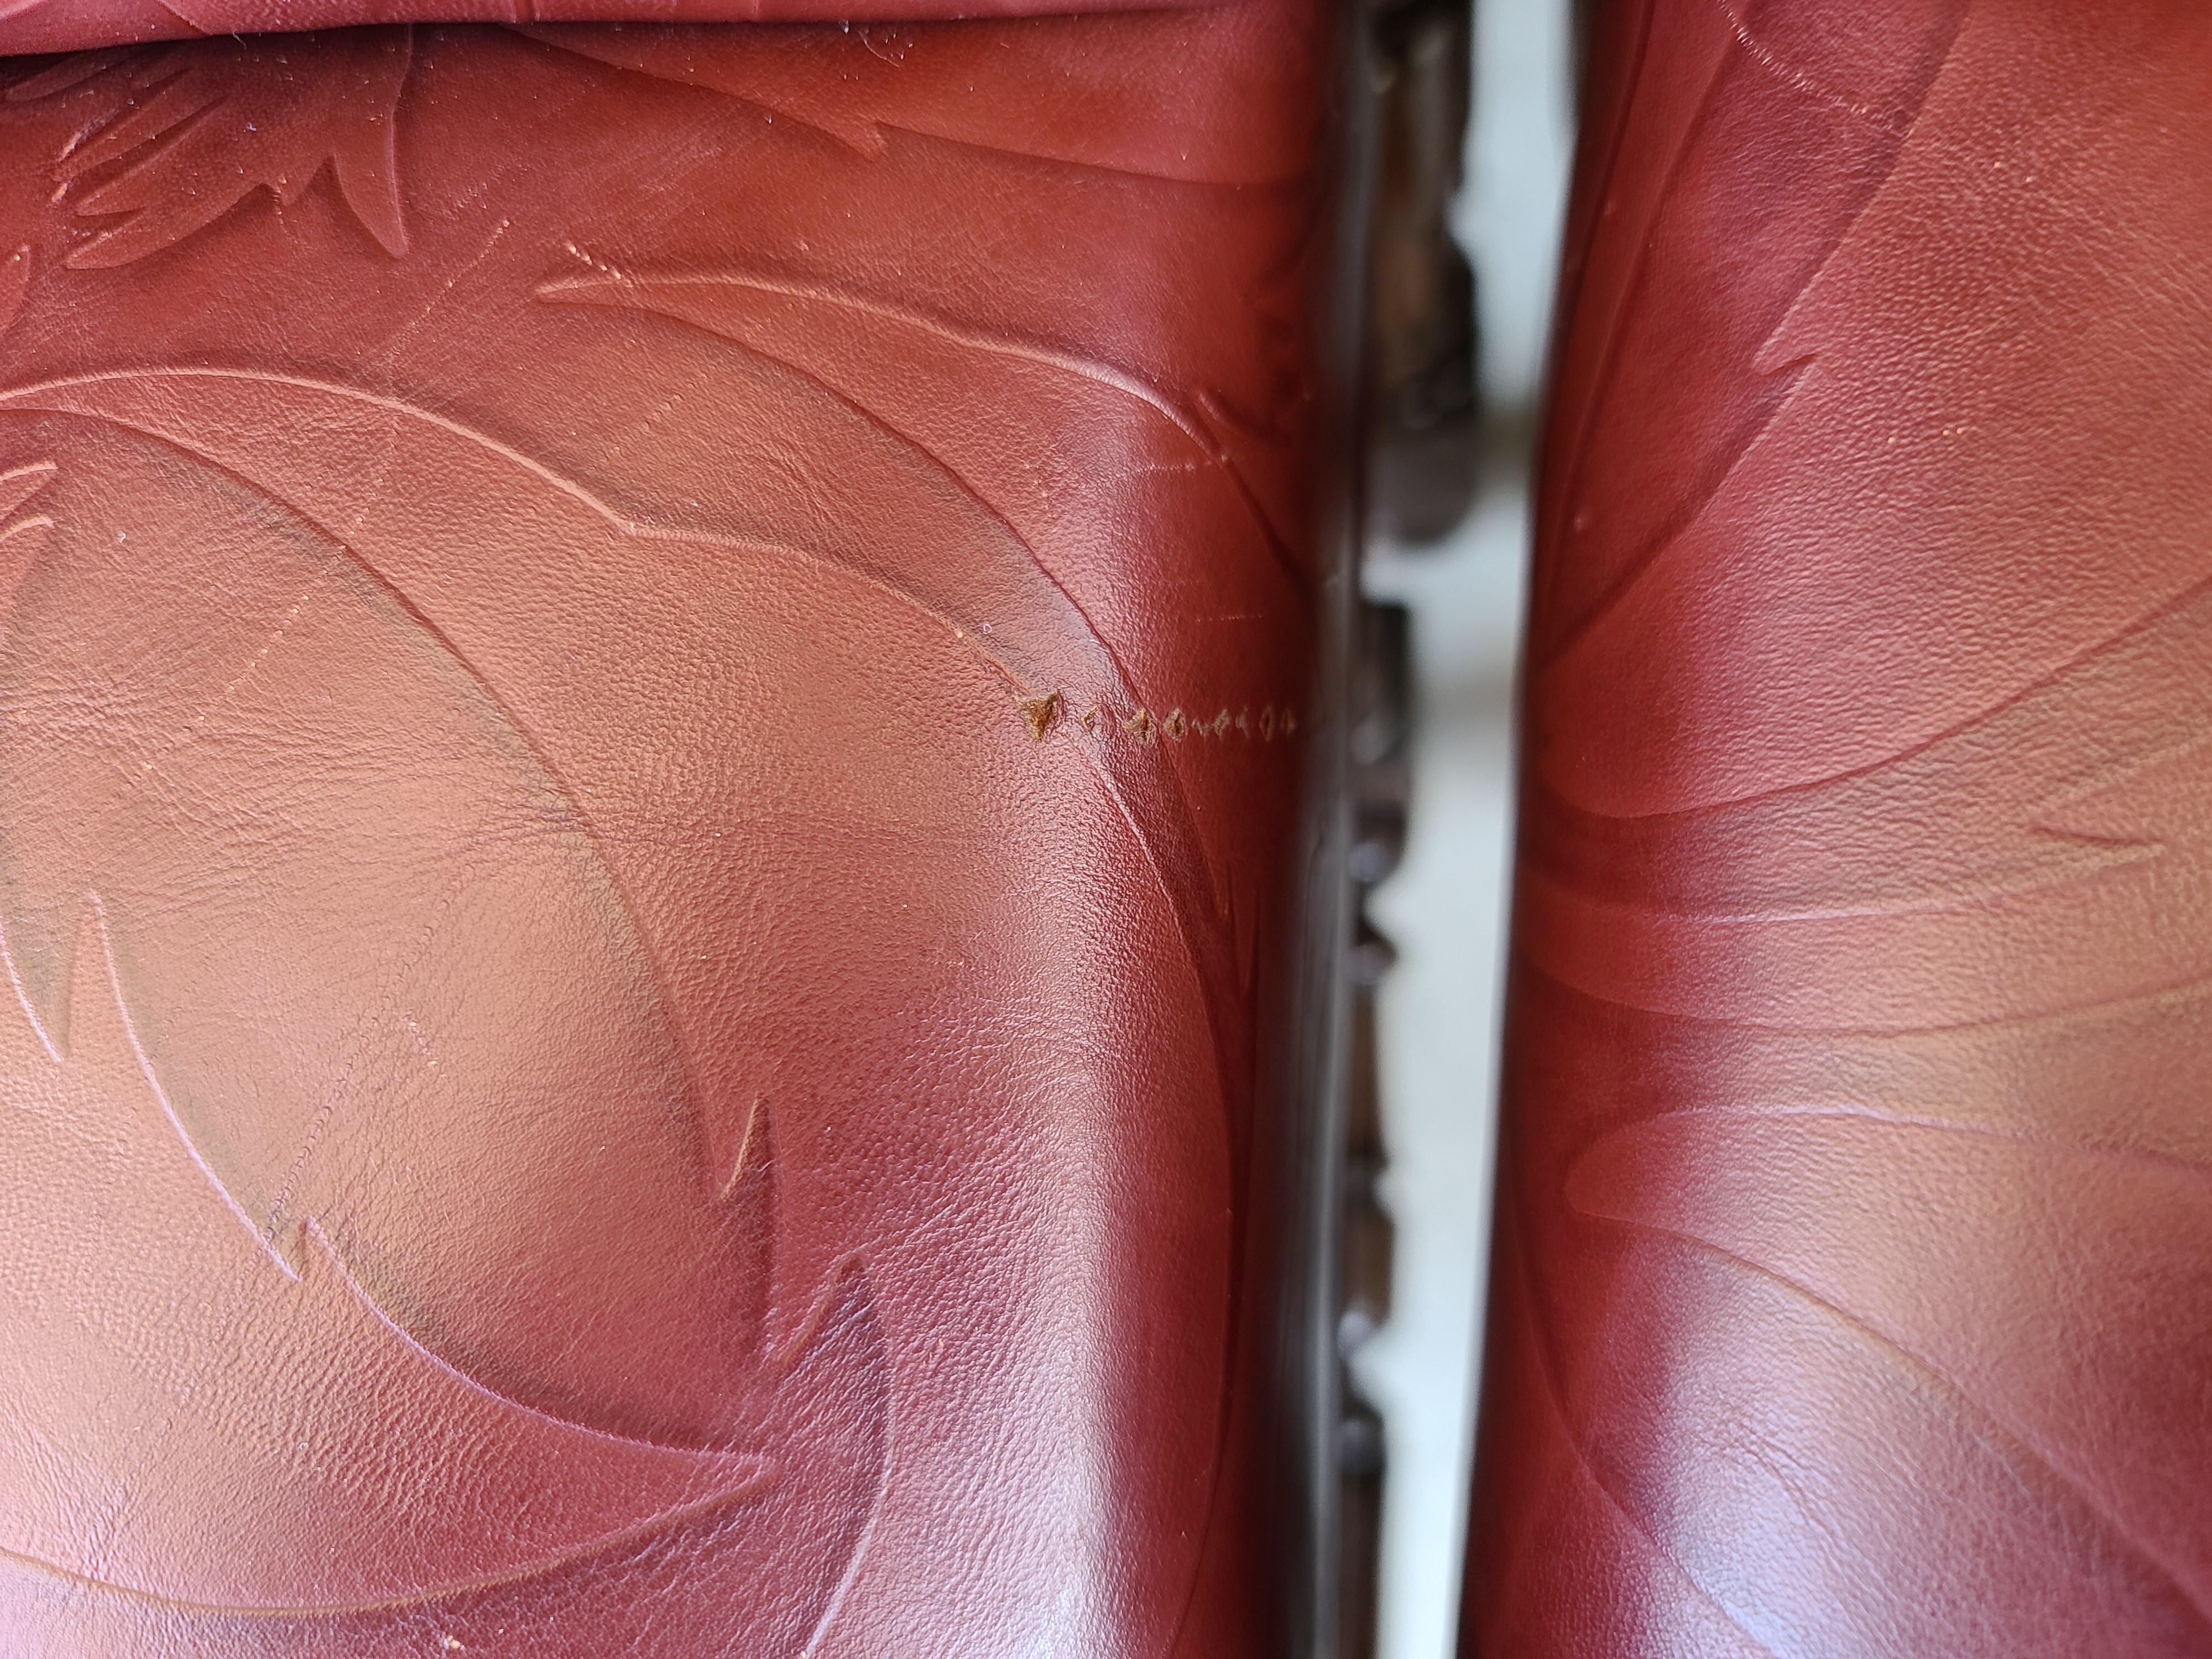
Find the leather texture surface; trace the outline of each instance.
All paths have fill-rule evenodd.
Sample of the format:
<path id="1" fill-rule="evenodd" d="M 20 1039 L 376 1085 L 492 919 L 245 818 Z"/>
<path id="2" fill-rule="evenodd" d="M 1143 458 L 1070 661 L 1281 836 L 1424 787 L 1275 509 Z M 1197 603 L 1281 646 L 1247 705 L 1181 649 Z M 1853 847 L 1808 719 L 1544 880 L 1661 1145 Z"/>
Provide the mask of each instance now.
<path id="1" fill-rule="evenodd" d="M 1464 1632 L 1466 1655 L 1613 1656 L 2208 1655 L 2212 1645 L 2212 12 L 2174 0 L 1893 0 L 1844 9 L 1797 0 L 1650 0 L 1599 17 L 1540 511 L 1498 1250 Z"/>
<path id="2" fill-rule="evenodd" d="M 52 53 L 229 34 L 274 33 L 418 23 L 477 22 L 517 27 L 562 23 L 644 26 L 737 22 L 831 22 L 875 26 L 957 19 L 1097 14 L 1147 9 L 1144 0 L 0 0 L 0 53 Z M 878 43 L 896 51 L 905 37 L 896 31 Z M 1193 0 L 1192 10 L 1226 0 Z"/>
<path id="3" fill-rule="evenodd" d="M 2208 1655 L 2212 1645 L 2212 13 L 2181 0 L 1894 0 L 1843 9 L 1801 0 L 1650 0 L 1603 8 L 1595 31 L 1540 503 L 1496 1267 L 1462 1652 L 1518 1659 Z"/>
<path id="4" fill-rule="evenodd" d="M 434 27 L 200 40 L 0 64 L 0 1652 L 64 1659 L 179 1656 L 1232 1655 L 1270 1650 L 1285 1595 L 1266 1514 L 1284 1447 L 1265 1411 L 1270 1343 L 1251 1171 L 1283 1163 L 1297 893 L 1318 833 L 1299 811 L 1316 716 L 1316 631 L 1339 581 L 1326 467 L 1330 20 L 1289 2 L 1207 11 L 869 29 Z"/>

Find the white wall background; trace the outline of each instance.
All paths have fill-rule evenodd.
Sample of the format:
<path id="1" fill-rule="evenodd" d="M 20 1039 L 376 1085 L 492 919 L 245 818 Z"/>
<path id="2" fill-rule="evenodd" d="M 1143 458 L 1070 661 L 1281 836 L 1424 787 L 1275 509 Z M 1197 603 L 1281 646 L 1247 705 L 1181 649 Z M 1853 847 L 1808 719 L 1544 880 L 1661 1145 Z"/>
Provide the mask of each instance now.
<path id="1" fill-rule="evenodd" d="M 1388 1443 L 1380 1659 L 1445 1659 L 1455 1633 L 1480 1297 L 1486 1267 L 1510 773 L 1513 681 L 1526 560 L 1528 448 L 1544 354 L 1571 131 L 1568 0 L 1476 0 L 1475 91 L 1467 188 L 1454 218 L 1477 271 L 1492 434 L 1486 488 L 1470 521 L 1446 544 L 1420 553 L 1380 550 L 1370 558 L 1370 591 L 1413 606 L 1419 704 L 1408 843 L 1401 869 L 1374 897 L 1370 914 L 1401 952 L 1380 994 L 1382 1093 L 1391 1166 L 1383 1193 L 1397 1228 L 1393 1319 L 1355 1363 L 1362 1386 L 1384 1415 Z"/>

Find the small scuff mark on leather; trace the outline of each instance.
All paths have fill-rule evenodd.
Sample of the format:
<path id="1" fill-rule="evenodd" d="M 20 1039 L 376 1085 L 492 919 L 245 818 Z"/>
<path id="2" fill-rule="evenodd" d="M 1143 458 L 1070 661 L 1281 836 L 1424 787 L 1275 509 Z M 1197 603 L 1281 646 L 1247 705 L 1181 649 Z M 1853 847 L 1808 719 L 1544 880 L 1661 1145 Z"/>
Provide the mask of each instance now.
<path id="1" fill-rule="evenodd" d="M 1034 740 L 1042 742 L 1058 720 L 1061 711 L 1062 697 L 1057 690 L 1041 696 L 1017 698 L 1017 706 Z"/>
<path id="2" fill-rule="evenodd" d="M 623 272 L 605 260 L 588 252 L 572 240 L 563 243 L 564 250 L 587 267 L 617 283 L 628 284 L 629 279 Z"/>
<path id="3" fill-rule="evenodd" d="M 1118 733 L 1146 744 L 1154 743 L 1162 735 L 1176 743 L 1193 738 L 1229 738 L 1232 732 L 1248 741 L 1273 742 L 1279 735 L 1287 737 L 1297 730 L 1297 716 L 1291 708 L 1267 703 L 1255 712 L 1249 704 L 1235 708 L 1223 705 L 1210 719 L 1191 715 L 1179 704 L 1161 715 L 1141 705 L 1124 714 L 1101 702 L 1089 702 L 1079 714 L 1070 714 L 1071 705 L 1061 690 L 1056 690 L 1035 696 L 1014 693 L 1014 705 L 1032 739 L 1041 742 L 1063 726 L 1074 733 L 1111 739 Z"/>

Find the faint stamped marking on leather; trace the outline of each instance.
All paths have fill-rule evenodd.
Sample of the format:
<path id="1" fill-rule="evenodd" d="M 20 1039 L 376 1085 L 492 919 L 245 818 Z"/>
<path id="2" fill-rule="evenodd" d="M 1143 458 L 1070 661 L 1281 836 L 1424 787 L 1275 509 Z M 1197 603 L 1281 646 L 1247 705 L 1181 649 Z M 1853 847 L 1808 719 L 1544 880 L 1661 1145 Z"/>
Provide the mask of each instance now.
<path id="1" fill-rule="evenodd" d="M 1896 119 L 1860 100 L 1848 97 L 1791 63 L 1768 46 L 1756 33 L 1732 0 L 1715 0 L 1741 50 L 1781 81 L 1808 97 L 1901 137 L 1903 127 Z"/>
<path id="2" fill-rule="evenodd" d="M 88 1169 L 80 1138 L 41 1139 L 12 1125 L 9 1151 L 38 1170 L 58 1213 L 19 1215 L 15 1250 L 65 1249 L 55 1272 L 88 1257 L 137 1263 L 138 1273 L 110 1266 L 97 1278 L 111 1297 L 137 1286 L 165 1310 L 174 1307 L 155 1261 L 191 1278 L 226 1341 L 182 1358 L 150 1442 L 204 1440 L 210 1425 L 232 1453 L 258 1454 L 276 1481 L 323 1439 L 313 1412 L 319 1407 L 351 1444 L 355 1412 L 375 1409 L 374 1376 L 392 1379 L 420 1413 L 410 1432 L 452 1435 L 453 1453 L 436 1470 L 444 1504 L 464 1510 L 518 1458 L 550 1468 L 575 1463 L 644 1503 L 641 1515 L 619 1503 L 598 1506 L 604 1525 L 564 1539 L 554 1525 L 520 1528 L 507 1542 L 520 1553 L 454 1528 L 422 1578 L 387 1577 L 332 1598 L 308 1565 L 280 1576 L 262 1599 L 220 1607 L 229 1613 L 333 1615 L 433 1601 L 521 1580 L 648 1540 L 656 1533 L 769 1492 L 774 1466 L 752 1450 L 659 1446 L 564 1421 L 490 1389 L 437 1356 L 373 1301 L 319 1227 L 305 1227 L 300 1270 L 275 1279 L 260 1272 L 229 1220 L 192 1201 L 193 1190 L 228 1200 L 173 1109 L 138 1027 L 101 897 L 87 894 L 60 1042 L 46 1042 L 50 1082 L 70 1101 L 70 1122 L 100 1121 L 110 1146 L 143 1147 L 143 1157 Z M 179 1571 L 202 1553 L 166 1542 L 158 1510 L 144 1504 L 70 1513 L 90 1547 L 59 1561 L 31 1551 L 11 1525 L 0 1528 L 0 1557 L 79 1585 L 159 1604 L 216 1610 Z M 263 1352 L 308 1334 L 320 1349 L 349 1358 L 341 1382 L 317 1382 L 313 1401 L 296 1397 L 301 1376 L 287 1366 L 257 1367 L 246 1394 L 211 1387 L 233 1341 Z M 416 1499 L 375 1487 L 318 1487 L 313 1501 L 335 1536 L 415 1511 Z M 58 1226 L 73 1202 L 119 1178 L 129 1185 L 132 1203 L 102 1206 L 118 1223 L 107 1231 Z M 105 1399 L 101 1377 L 82 1377 L 45 1433 L 63 1444 L 83 1426 L 71 1413 L 84 1398 Z M 139 1445 L 76 1442 L 79 1460 L 126 1474 Z M 100 1329 L 126 1328 L 135 1310 L 106 1302 Z M 264 1490 L 264 1520 L 283 1512 L 283 1498 Z M 17 1400 L 13 1408 L 43 1419 L 41 1402 Z M 164 1158 L 154 1147 L 165 1139 L 184 1156 Z M 36 1521 L 37 1503 L 9 1522 Z"/>
<path id="3" fill-rule="evenodd" d="M 965 542 L 975 562 L 965 572 L 846 558 L 841 562 L 934 616 L 989 664 L 1017 698 L 1036 698 L 1047 676 L 1033 672 L 1050 658 L 1082 664 L 1086 684 L 1133 708 L 1138 696 L 1115 647 L 977 478 L 947 459 L 948 434 L 932 414 L 944 406 L 902 396 L 899 380 L 871 368 L 882 356 L 842 357 L 837 342 L 900 341 L 967 374 L 987 363 L 1048 398 L 1072 398 L 1122 419 L 1138 404 L 1241 495 L 1291 606 L 1309 601 L 1285 549 L 1234 455 L 1202 421 L 1141 376 L 1061 346 L 915 308 L 901 298 L 739 270 L 692 277 L 621 274 L 572 243 L 568 251 L 596 274 L 544 283 L 537 295 L 546 302 L 660 313 L 780 364 L 833 394 L 904 454 L 950 484 L 973 514 Z M 1233 960 L 1231 900 L 1201 847 L 1197 816 L 1176 770 L 1139 745 L 1098 744 L 1084 747 L 1103 784 L 1121 805 L 1169 901 L 1206 993 L 1232 1161 L 1244 1157 L 1244 1103 L 1253 1073 L 1249 1023 L 1239 1008 L 1248 976 Z M 1012 599 L 1019 614 L 1000 613 L 994 628 L 975 615 L 978 592 L 993 587 Z M 821 313 L 823 325 L 787 334 L 769 325 L 791 311 Z M 1154 717 L 1139 707 L 1133 736 L 1149 737 Z"/>
<path id="4" fill-rule="evenodd" d="M 1263 136 L 1243 123 L 1190 123 L 1182 119 L 1173 82 L 1132 65 L 1122 51 L 1041 30 L 1019 41 L 901 24 L 848 25 L 835 39 L 817 31 L 774 39 L 730 32 L 521 22 L 509 26 L 548 48 L 629 73 L 715 94 L 757 111 L 769 131 L 781 120 L 810 129 L 872 161 L 886 157 L 900 140 L 930 140 L 1027 165 L 1115 174 L 1155 189 L 1216 185 L 1290 191 L 1310 179 L 1314 163 L 1313 134 Z M 1121 120 L 1069 122 L 1066 107 L 1093 107 L 1103 94 L 1127 113 Z M 1025 85 L 1052 85 L 1060 95 L 1041 100 L 1021 92 Z M 957 85 L 959 96 L 932 92 Z"/>
<path id="5" fill-rule="evenodd" d="M 21 1534 L 0 1526 L 0 1562 L 90 1590 L 204 1615 L 340 1617 L 451 1602 L 465 1621 L 477 1617 L 464 1598 L 596 1559 L 621 1560 L 710 1526 L 718 1543 L 702 1569 L 738 1572 L 766 1653 L 801 1652 L 848 1582 L 889 1474 L 890 1363 L 865 1263 L 845 1257 L 811 1302 L 781 1307 L 773 1280 L 778 1184 L 768 1105 L 756 1101 L 729 1180 L 708 1194 L 708 1230 L 732 1258 L 747 1368 L 731 1431 L 694 1443 L 644 1437 L 576 1420 L 472 1374 L 409 1330 L 348 1261 L 343 1224 L 321 1225 L 312 1194 L 270 1206 L 233 1188 L 174 1095 L 170 1063 L 208 1020 L 143 994 L 168 913 L 106 903 L 96 862 L 56 891 L 78 919 L 60 986 L 38 996 L 15 970 L 25 893 L 0 887 L 0 951 L 27 1023 L 0 1022 L 0 1076 L 50 1076 L 83 1105 L 54 1121 L 117 1117 L 112 1144 L 137 1147 L 127 1166 L 88 1166 L 75 1135 L 27 1147 L 32 1119 L 6 1124 L 9 1154 L 33 1158 L 62 1212 L 122 1169 L 134 1223 L 189 1242 L 183 1254 L 81 1228 L 74 1250 L 175 1261 L 194 1283 L 229 1286 L 206 1304 L 267 1328 L 258 1340 L 200 1341 L 180 1350 L 159 1443 L 199 1432 L 201 1401 L 235 1407 L 238 1394 L 207 1385 L 239 1346 L 281 1352 L 301 1342 L 362 1357 L 343 1375 L 392 1374 L 422 1410 L 400 1433 L 447 1436 L 458 1449 L 432 1462 L 453 1488 L 426 1511 L 408 1493 L 376 1486 L 320 1496 L 332 1534 L 410 1539 L 404 1552 L 356 1551 L 234 1570 L 224 1551 L 179 1547 L 180 1514 L 144 1502 L 95 1514 L 76 1551 L 54 1548 L 76 1520 Z M 252 1485 L 271 1527 L 298 1500 L 297 1470 L 331 1459 L 324 1429 L 356 1435 L 379 1407 L 287 1399 L 301 1372 L 283 1365 L 257 1369 L 250 1427 L 267 1469 Z M 0 599 L 27 562 L 10 557 L 21 545 L 98 571 L 140 558 L 141 538 L 87 525 L 69 536 L 69 507 L 25 515 L 62 472 L 43 459 L 0 469 Z M 54 676 L 29 667 L 22 631 L 30 623 L 76 638 L 71 617 L 112 586 L 92 580 L 14 617 L 15 644 L 0 663 L 0 768 L 12 749 L 68 740 L 52 721 Z M 131 684 L 137 705 L 201 703 L 172 658 L 125 645 L 93 649 L 92 681 Z M 542 1496 L 505 1528 L 475 1535 L 459 1521 L 482 1505 L 486 1469 L 541 1468 Z M 260 593 L 283 624 L 238 630 L 253 667 L 276 649 L 301 605 L 272 578 L 232 586 Z M 102 1328 L 120 1330 L 176 1295 L 105 1270 L 88 1276 L 122 1295 Z M 131 1490 L 141 1445 L 94 1438 L 77 1456 Z M 19 847 L 52 839 L 26 829 L 21 791 L 0 801 L 0 834 Z M 290 534 L 262 549 L 222 540 L 234 565 L 310 544 Z M 59 1213 L 33 1218 L 10 1255 L 69 1231 Z M 247 681 L 219 667 L 204 684 L 225 689 L 202 716 L 229 722 L 228 695 Z M 254 848 L 233 845 L 215 864 L 252 877 Z M 450 1631 L 467 1645 L 489 1626 L 462 1622 Z M 163 611 L 147 624 L 156 632 L 191 624 Z M 45 1438 L 67 1437 L 82 1414 L 57 1422 Z M 73 1256 L 45 1264 L 64 1275 L 85 1266 Z M 374 979 L 374 964 L 354 963 L 346 979 Z M 280 1227 L 295 1245 L 290 1260 L 273 1246 Z M 143 801 L 133 776 L 116 800 Z M 121 410 L 94 414 L 131 430 Z"/>
<path id="6" fill-rule="evenodd" d="M 19 316 L 27 295 L 32 269 L 32 247 L 27 244 L 18 247 L 0 261 L 0 335 L 4 335 Z"/>
<path id="7" fill-rule="evenodd" d="M 40 535 L 54 528 L 52 517 L 39 511 L 15 517 L 36 499 L 57 474 L 55 463 L 42 459 L 0 470 L 0 631 L 4 631 L 6 606 L 37 551 Z M 20 997 L 24 990 L 7 955 L 5 938 L 0 936 L 0 967 L 6 968 Z"/>
<path id="8" fill-rule="evenodd" d="M 1181 396 L 1143 374 L 1060 343 L 915 306 L 902 299 L 767 271 L 673 272 L 623 270 L 571 240 L 565 250 L 596 275 L 548 280 L 537 295 L 548 303 L 605 307 L 664 315 L 766 356 L 830 388 L 919 453 L 980 502 L 993 494 L 947 459 L 945 436 L 926 434 L 911 404 L 902 418 L 891 387 L 855 370 L 843 348 L 865 337 L 950 351 L 973 364 L 994 364 L 1019 384 L 1033 376 L 1060 382 L 1059 393 L 1094 401 L 1102 411 L 1133 404 L 1159 424 L 1153 434 L 1182 456 L 1170 470 L 1190 476 L 1215 472 L 1236 494 L 1291 604 L 1310 607 L 1310 585 L 1250 475 L 1254 451 L 1272 446 L 1263 425 L 1237 416 L 1220 395 L 1206 390 Z M 786 307 L 818 313 L 823 319 L 811 331 L 787 334 L 772 325 Z"/>
<path id="9" fill-rule="evenodd" d="M 412 60 L 411 30 L 398 27 L 340 32 L 319 38 L 312 54 L 289 48 L 281 37 L 224 38 L 67 58 L 6 88 L 6 102 L 72 100 L 84 105 L 88 119 L 52 161 L 57 201 L 71 203 L 76 218 L 100 222 L 64 258 L 76 269 L 122 266 L 178 245 L 264 191 L 282 208 L 296 205 L 325 173 L 354 218 L 388 255 L 408 252 L 396 163 L 397 107 Z M 4 309 L 6 275 L 0 270 L 0 309 Z"/>
<path id="10" fill-rule="evenodd" d="M 7 517 L 29 503 L 46 488 L 58 473 L 58 465 L 51 459 L 41 459 L 0 469 L 0 541 L 34 525 L 50 526 L 53 521 L 48 518 L 9 521 Z"/>

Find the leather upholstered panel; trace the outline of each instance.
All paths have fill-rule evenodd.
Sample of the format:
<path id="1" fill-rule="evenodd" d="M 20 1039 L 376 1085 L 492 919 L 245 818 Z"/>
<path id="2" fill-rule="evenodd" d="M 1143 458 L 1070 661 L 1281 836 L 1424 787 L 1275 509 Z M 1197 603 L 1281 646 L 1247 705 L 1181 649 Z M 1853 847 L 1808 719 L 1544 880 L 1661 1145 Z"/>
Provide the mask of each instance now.
<path id="1" fill-rule="evenodd" d="M 157 40 L 415 23 L 482 22 L 520 27 L 556 23 L 659 25 L 750 21 L 864 23 L 877 27 L 934 20 L 1104 13 L 1146 9 L 1142 0 L 0 0 L 0 53 L 40 53 L 106 48 Z M 1223 0 L 1194 0 L 1195 7 L 1221 3 Z M 1123 79 L 1123 89 L 1142 93 Z"/>
<path id="2" fill-rule="evenodd" d="M 1301 1585 L 1274 1519 L 1300 1477 L 1273 1388 L 1295 1203 L 1268 1186 L 1297 1156 L 1302 890 L 1324 831 L 1302 808 L 1327 713 L 1316 641 L 1342 596 L 1330 431 L 1332 21 L 1291 3 L 1204 11 L 865 29 L 425 27 L 197 41 L 0 64 L 0 1653 L 83 1659 L 213 1656 L 1205 1655 L 1276 1651 Z"/>
<path id="3" fill-rule="evenodd" d="M 1495 1279 L 1462 1650 L 1505 1659 L 2212 1655 L 2212 13 L 2188 0 L 1650 1 L 1603 8 L 1596 30 L 1541 489 Z"/>

